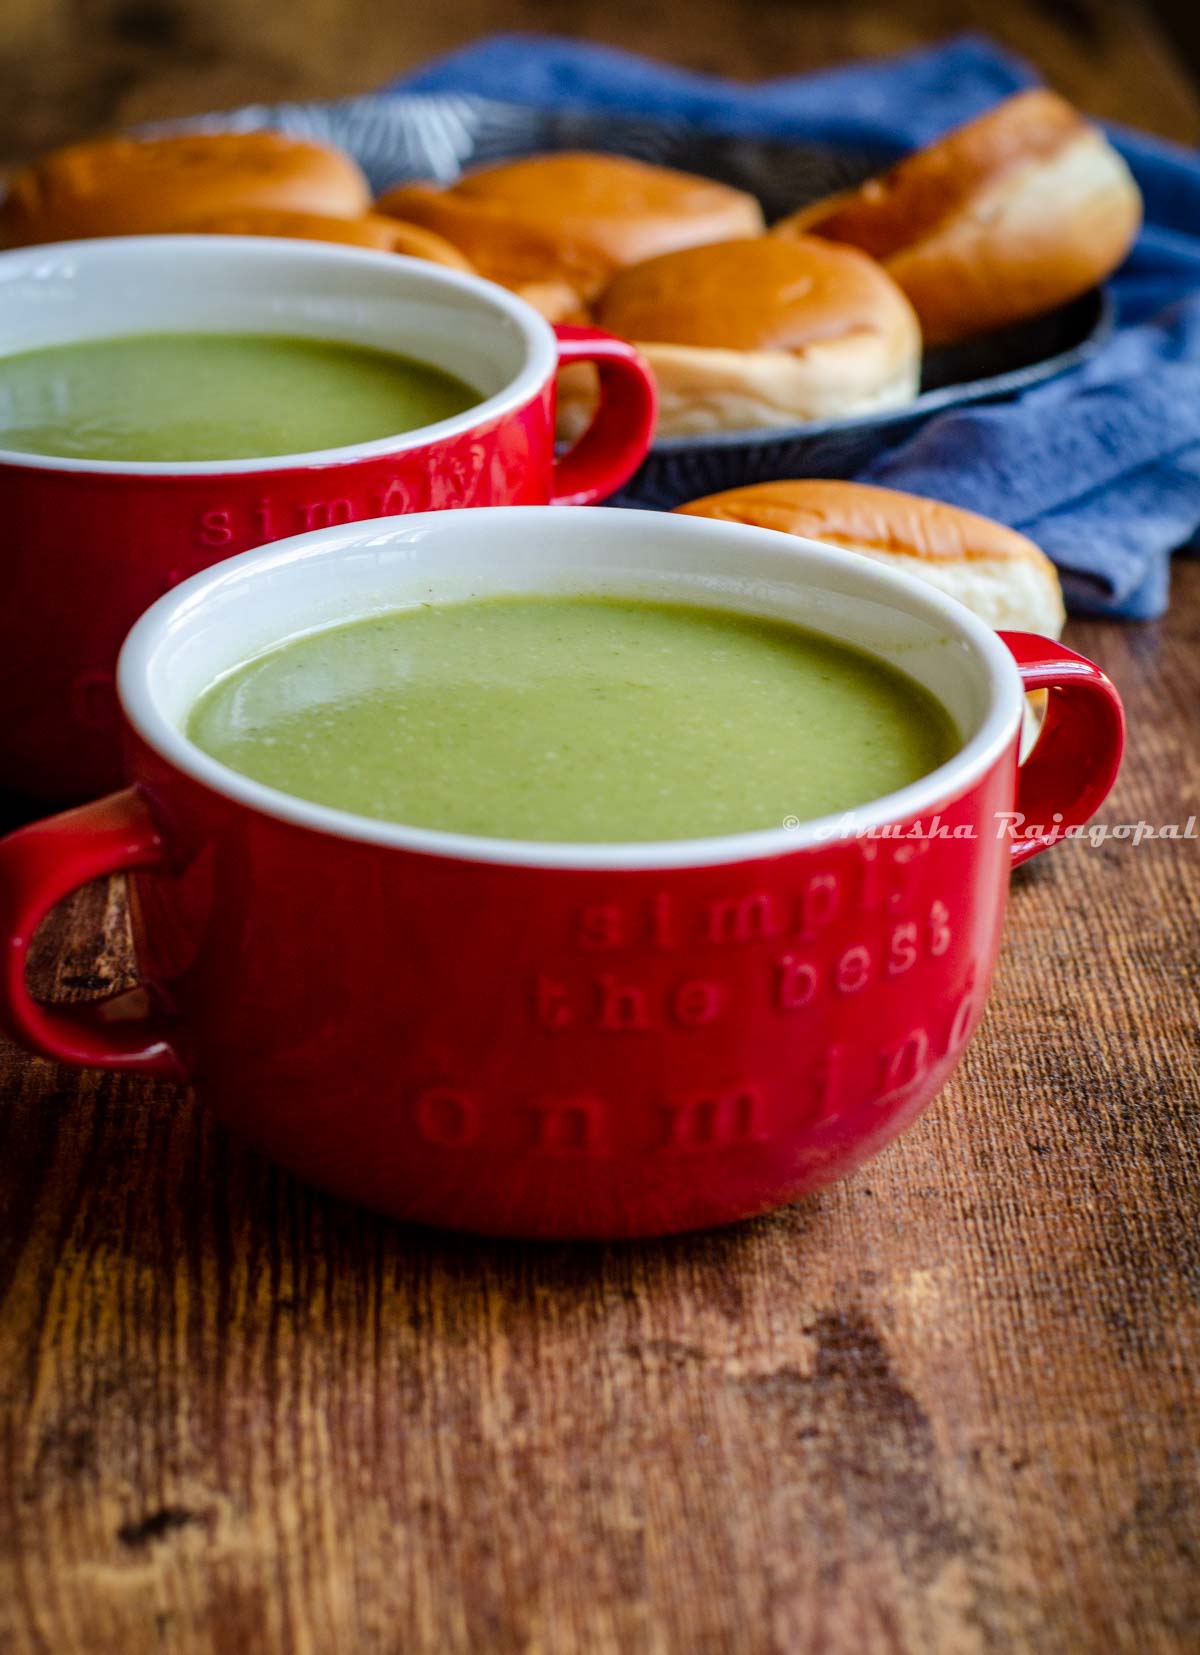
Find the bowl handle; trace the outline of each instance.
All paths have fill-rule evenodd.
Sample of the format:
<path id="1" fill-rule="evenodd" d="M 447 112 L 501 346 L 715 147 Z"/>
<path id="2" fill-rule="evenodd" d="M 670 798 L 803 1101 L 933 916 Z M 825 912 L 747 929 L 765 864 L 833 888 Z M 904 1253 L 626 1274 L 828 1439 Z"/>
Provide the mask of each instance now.
<path id="1" fill-rule="evenodd" d="M 39 924 L 52 909 L 76 888 L 94 879 L 124 870 L 162 866 L 165 854 L 163 840 L 140 793 L 134 787 L 22 828 L 0 841 L 0 946 L 5 951 L 0 976 L 0 1027 L 35 1054 L 75 1066 L 126 1070 L 184 1080 L 184 1067 L 168 1040 L 168 1020 L 144 985 L 72 1006 L 49 1007 L 32 999 L 26 981 L 27 954 Z"/>
<path id="2" fill-rule="evenodd" d="M 599 373 L 599 401 L 594 417 L 579 441 L 555 462 L 551 503 L 558 505 L 588 505 L 606 498 L 627 482 L 646 456 L 653 432 L 657 405 L 656 389 L 649 365 L 632 345 L 598 329 L 572 325 L 555 326 L 560 367 L 579 362 L 593 362 Z"/>
<path id="3" fill-rule="evenodd" d="M 1098 666 L 1060 643 L 1035 634 L 1005 631 L 999 634 L 1013 655 L 1026 691 L 1047 690 L 1046 716 L 1032 751 L 1020 770 L 1011 844 L 1014 867 L 1064 837 L 1069 828 L 1084 825 L 1108 795 L 1119 769 L 1125 740 L 1125 720 L 1121 701 L 1115 686 Z"/>

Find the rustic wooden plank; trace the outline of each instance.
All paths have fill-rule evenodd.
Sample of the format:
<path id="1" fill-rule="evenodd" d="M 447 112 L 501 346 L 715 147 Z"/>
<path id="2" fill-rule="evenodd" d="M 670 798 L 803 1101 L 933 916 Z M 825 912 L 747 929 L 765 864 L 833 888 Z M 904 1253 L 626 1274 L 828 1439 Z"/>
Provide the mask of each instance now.
<path id="1" fill-rule="evenodd" d="M 1200 1631 L 1194 1456 L 1200 1409 L 1192 1366 L 1197 1334 L 1197 959 L 1200 847 L 1123 842 L 1062 846 L 1018 881 L 992 1010 L 959 1075 L 924 1122 L 860 1176 L 777 1216 L 721 1234 L 640 1246 L 515 1246 L 415 1233 L 318 1196 L 250 1154 L 170 1087 L 69 1074 L 4 1049 L 0 1153 L 7 1219 L 1 1268 L 7 1466 L 0 1501 L 13 1586 L 0 1620 L 15 1650 L 438 1650 L 1184 1650 Z M 1176 609 L 1160 627 L 1073 626 L 1072 639 L 1112 670 L 1128 697 L 1134 741 L 1108 820 L 1181 820 L 1200 809 L 1194 730 L 1200 671 L 1200 566 L 1180 567 Z M 43 987 L 77 994 L 124 971 L 120 908 L 99 887 L 56 920 L 38 961 Z M 109 940 L 94 964 L 86 940 L 101 928 Z"/>
<path id="2" fill-rule="evenodd" d="M 1027 58 L 1063 92 L 1094 112 L 1194 143 L 1200 135 L 1200 112 L 1188 80 L 1140 9 L 1116 0 L 899 0 L 856 0 L 850 5 L 748 5 L 746 0 L 663 0 L 647 5 L 587 0 L 460 0 L 453 6 L 380 5 L 367 0 L 131 0 L 94 0 L 84 8 L 68 0 L 7 0 L 0 40 L 0 157 L 14 158 L 103 129 L 266 99 L 332 96 L 375 87 L 385 78 L 490 30 L 516 28 L 594 38 L 708 71 L 750 79 L 902 50 L 969 29 L 981 30 Z"/>

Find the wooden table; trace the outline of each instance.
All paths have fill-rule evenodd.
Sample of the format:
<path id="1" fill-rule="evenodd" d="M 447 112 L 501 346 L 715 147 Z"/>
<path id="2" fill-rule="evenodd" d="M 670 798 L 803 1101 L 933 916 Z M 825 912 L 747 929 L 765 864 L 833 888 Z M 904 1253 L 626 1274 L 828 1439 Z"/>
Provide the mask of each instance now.
<path id="1" fill-rule="evenodd" d="M 921 1125 L 853 1180 L 775 1216 L 728 1232 L 639 1246 L 522 1246 L 415 1233 L 321 1197 L 257 1159 L 170 1087 L 63 1071 L 0 1046 L 1 1651 L 133 1655 L 148 1651 L 585 1655 L 1037 1651 L 1180 1651 L 1200 1648 L 1197 1341 L 1197 957 L 1200 843 L 1062 845 L 1018 879 L 992 1008 L 959 1074 Z M 350 90 L 496 19 L 481 3 L 428 15 L 358 0 L 191 4 L 144 0 L 91 10 L 19 0 L 3 24 L 0 132 L 12 154 L 98 125 L 240 100 Z M 605 7 L 512 6 L 507 21 L 578 27 L 703 66 L 764 73 L 902 45 L 963 20 L 962 8 L 921 0 L 805 12 L 722 3 Z M 1200 566 L 1177 567 L 1172 614 L 1159 626 L 1072 625 L 1070 641 L 1105 664 L 1127 696 L 1133 743 L 1107 821 L 1183 822 L 1199 810 Z M 1140 16 L 1085 0 L 1050 11 L 980 0 L 977 13 L 1090 106 L 1186 137 L 1198 132 L 1198 106 Z M 73 998 L 122 981 L 129 965 L 120 890 L 88 889 L 46 927 L 35 971 L 43 990 Z"/>

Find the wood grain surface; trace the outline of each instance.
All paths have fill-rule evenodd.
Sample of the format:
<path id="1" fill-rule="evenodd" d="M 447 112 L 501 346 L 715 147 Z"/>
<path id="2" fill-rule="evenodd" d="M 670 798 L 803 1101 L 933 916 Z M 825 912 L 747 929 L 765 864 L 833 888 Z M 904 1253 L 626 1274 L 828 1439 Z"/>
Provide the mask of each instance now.
<path id="1" fill-rule="evenodd" d="M 103 129 L 263 100 L 341 95 L 377 87 L 382 81 L 480 34 L 506 28 L 589 37 L 684 64 L 699 71 L 752 79 L 904 50 L 965 30 L 982 31 L 1027 59 L 1064 93 L 1091 111 L 1194 143 L 1200 136 L 1200 107 L 1185 73 L 1137 4 L 1113 0 L 781 0 L 455 0 L 450 4 L 404 4 L 400 0 L 5 0 L 0 10 L 0 156 L 11 159 Z M 1179 13 L 1195 13 L 1188 0 L 1179 0 Z"/>
<path id="2" fill-rule="evenodd" d="M 410 1231 L 318 1195 L 254 1156 L 170 1086 L 65 1071 L 0 1044 L 0 1651 L 13 1655 L 287 1652 L 303 1655 L 660 1655 L 1179 1651 L 1200 1649 L 1197 1354 L 1200 842 L 1060 846 L 1017 879 L 991 1010 L 958 1075 L 922 1122 L 859 1176 L 778 1215 L 726 1232 L 640 1246 L 510 1245 Z M 925 0 L 808 11 L 772 5 L 558 5 L 424 12 L 354 0 L 97 4 L 9 0 L 2 27 L 0 138 L 13 155 L 95 126 L 263 96 L 333 93 L 369 83 L 478 26 L 576 27 L 702 66 L 751 75 L 897 47 L 986 11 Z M 1177 566 L 1172 614 L 1156 626 L 1072 625 L 1068 640 L 1106 666 L 1126 695 L 1133 739 L 1106 821 L 1182 822 L 1199 811 L 1200 565 Z M 1185 136 L 1197 130 L 1197 106 L 1139 15 L 1081 0 L 1044 9 L 1008 0 L 986 8 L 987 23 L 1091 106 Z M 45 993 L 76 998 L 123 982 L 130 968 L 120 883 L 84 890 L 44 928 L 34 974 Z"/>

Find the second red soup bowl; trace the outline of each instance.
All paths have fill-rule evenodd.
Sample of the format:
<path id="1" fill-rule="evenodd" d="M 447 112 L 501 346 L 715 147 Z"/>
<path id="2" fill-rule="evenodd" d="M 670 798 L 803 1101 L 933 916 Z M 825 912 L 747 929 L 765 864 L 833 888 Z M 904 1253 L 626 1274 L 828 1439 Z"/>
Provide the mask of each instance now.
<path id="1" fill-rule="evenodd" d="M 0 845 L 0 1016 L 17 1039 L 48 1058 L 189 1080 L 221 1118 L 278 1161 L 333 1192 L 411 1220 L 501 1235 L 620 1237 L 689 1229 L 757 1214 L 851 1171 L 920 1114 L 959 1060 L 982 1014 L 996 960 L 1011 868 L 1096 809 L 1116 773 L 1124 730 L 1117 693 L 1099 670 L 1059 644 L 1026 635 L 999 636 L 951 599 L 853 554 L 739 525 L 683 516 L 545 508 L 436 513 L 321 531 L 232 560 L 163 597 L 134 628 L 119 663 L 131 786 L 103 800 L 21 831 Z M 224 768 L 183 733 L 190 707 L 217 675 L 293 634 L 389 607 L 521 591 L 665 598 L 790 619 L 900 665 L 945 704 L 962 736 L 957 754 L 927 777 L 853 814 L 715 839 L 599 846 L 474 838 L 364 819 L 287 796 Z M 141 989 L 98 1006 L 43 1007 L 28 996 L 25 951 L 43 915 L 83 880 L 128 871 Z M 1048 688 L 1048 710 L 1033 755 L 1017 766 L 1024 693 Z"/>
<path id="2" fill-rule="evenodd" d="M 449 507 L 558 503 L 585 504 L 603 498 L 628 479 L 647 451 L 655 398 L 648 370 L 632 347 L 594 329 L 552 327 L 509 292 L 473 276 L 393 254 L 265 238 L 158 236 L 61 244 L 0 253 L 0 355 L 114 335 L 170 332 L 279 333 L 348 342 L 407 354 L 457 375 L 479 391 L 479 402 L 460 415 L 397 436 L 316 452 L 239 460 L 143 463 L 32 455 L 0 449 L 0 516 L 4 537 L 0 592 L 0 784 L 58 802 L 92 796 L 120 780 L 119 720 L 112 679 L 120 642 L 139 614 L 165 591 L 197 571 L 251 547 L 328 524 Z M 554 384 L 560 363 L 595 361 L 600 371 L 601 401 L 595 424 L 574 449 L 555 459 Z"/>

